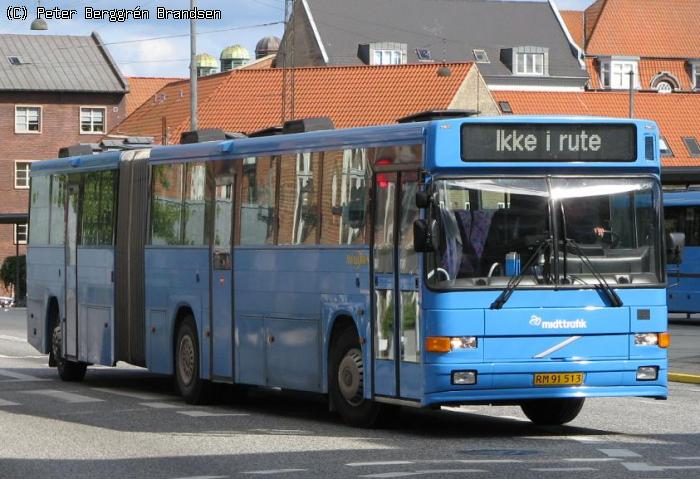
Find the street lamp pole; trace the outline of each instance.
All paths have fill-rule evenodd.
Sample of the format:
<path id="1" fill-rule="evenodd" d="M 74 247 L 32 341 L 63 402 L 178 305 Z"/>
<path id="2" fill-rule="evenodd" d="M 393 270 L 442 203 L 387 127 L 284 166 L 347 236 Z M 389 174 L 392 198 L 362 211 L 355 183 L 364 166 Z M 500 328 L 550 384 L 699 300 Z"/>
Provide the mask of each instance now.
<path id="1" fill-rule="evenodd" d="M 197 131 L 197 76 L 196 53 L 196 21 L 193 14 L 190 23 L 190 93 L 191 126 L 191 131 Z M 196 0 L 190 0 L 190 9 L 193 10 L 196 8 Z"/>

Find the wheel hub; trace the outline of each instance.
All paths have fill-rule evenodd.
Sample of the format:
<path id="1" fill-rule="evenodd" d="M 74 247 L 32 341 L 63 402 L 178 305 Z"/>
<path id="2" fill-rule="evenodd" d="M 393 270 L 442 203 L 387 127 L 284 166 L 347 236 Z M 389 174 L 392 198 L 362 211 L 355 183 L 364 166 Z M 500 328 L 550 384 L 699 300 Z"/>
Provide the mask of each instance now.
<path id="1" fill-rule="evenodd" d="M 357 406 L 362 403 L 364 386 L 363 379 L 364 375 L 362 358 L 361 353 L 358 349 L 353 349 L 348 351 L 341 361 L 338 368 L 338 386 L 341 394 L 348 403 L 353 406 Z"/>
<path id="2" fill-rule="evenodd" d="M 179 345 L 178 358 L 178 368 L 181 379 L 185 385 L 189 385 L 192 381 L 194 376 L 195 359 L 193 339 L 189 336 L 186 335 L 182 337 Z"/>

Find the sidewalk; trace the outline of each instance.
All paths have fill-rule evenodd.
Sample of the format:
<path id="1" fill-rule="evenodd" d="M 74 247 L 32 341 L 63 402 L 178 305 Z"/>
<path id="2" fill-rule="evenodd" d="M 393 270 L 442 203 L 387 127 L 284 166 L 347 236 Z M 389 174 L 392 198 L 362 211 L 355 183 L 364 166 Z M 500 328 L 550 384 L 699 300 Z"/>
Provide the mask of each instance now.
<path id="1" fill-rule="evenodd" d="M 700 384 L 700 318 L 697 314 L 690 319 L 685 319 L 684 315 L 670 315 L 669 320 L 669 330 L 671 334 L 671 345 L 669 349 L 669 380 L 672 381 Z"/>

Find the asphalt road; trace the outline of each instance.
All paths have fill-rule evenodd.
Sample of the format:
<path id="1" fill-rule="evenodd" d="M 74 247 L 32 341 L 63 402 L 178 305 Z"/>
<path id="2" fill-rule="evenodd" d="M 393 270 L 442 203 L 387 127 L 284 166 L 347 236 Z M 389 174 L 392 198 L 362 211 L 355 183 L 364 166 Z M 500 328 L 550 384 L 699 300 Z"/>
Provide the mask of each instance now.
<path id="1" fill-rule="evenodd" d="M 218 405 L 191 407 L 176 396 L 170 380 L 133 367 L 90 368 L 84 383 L 62 383 L 43 357 L 25 343 L 24 319 L 16 312 L 0 314 L 0 478 L 179 478 L 330 477 L 399 478 L 407 477 L 610 478 L 700 478 L 700 386 L 673 383 L 669 401 L 629 398 L 588 400 L 581 415 L 566 427 L 535 427 L 514 407 L 467 407 L 438 411 L 403 411 L 400 419 L 389 430 L 358 430 L 344 426 L 319 397 L 271 391 L 250 391 L 243 396 L 224 389 Z"/>

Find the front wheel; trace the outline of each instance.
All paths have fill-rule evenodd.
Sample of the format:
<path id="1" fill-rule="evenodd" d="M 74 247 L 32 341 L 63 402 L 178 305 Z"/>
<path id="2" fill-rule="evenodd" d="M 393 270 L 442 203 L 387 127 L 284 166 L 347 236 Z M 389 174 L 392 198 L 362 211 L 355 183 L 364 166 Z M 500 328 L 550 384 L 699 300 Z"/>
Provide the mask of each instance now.
<path id="1" fill-rule="evenodd" d="M 528 401 L 520 405 L 524 413 L 533 423 L 540 425 L 561 425 L 569 422 L 576 418 L 583 406 L 585 398 L 561 398 L 557 399 L 544 399 Z"/>
<path id="2" fill-rule="evenodd" d="M 175 347 L 175 372 L 177 387 L 185 401 L 190 404 L 204 404 L 209 400 L 210 383 L 200 377 L 199 350 L 198 338 L 194 318 L 189 314 L 179 325 L 177 332 Z"/>
<path id="3" fill-rule="evenodd" d="M 346 424 L 355 427 L 371 427 L 377 424 L 382 409 L 381 405 L 364 397 L 364 389 L 365 367 L 358 336 L 353 328 L 346 328 L 334 341 L 330 352 L 329 379 L 329 393 L 336 409 Z"/>
<path id="4" fill-rule="evenodd" d="M 52 336 L 52 341 L 51 356 L 49 361 L 50 365 L 54 364 L 57 368 L 59 376 L 63 381 L 72 382 L 79 382 L 84 379 L 86 372 L 87 364 L 82 362 L 75 362 L 64 358 L 62 348 L 62 332 L 60 322 L 57 318 L 53 321 Z"/>

